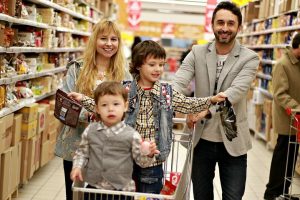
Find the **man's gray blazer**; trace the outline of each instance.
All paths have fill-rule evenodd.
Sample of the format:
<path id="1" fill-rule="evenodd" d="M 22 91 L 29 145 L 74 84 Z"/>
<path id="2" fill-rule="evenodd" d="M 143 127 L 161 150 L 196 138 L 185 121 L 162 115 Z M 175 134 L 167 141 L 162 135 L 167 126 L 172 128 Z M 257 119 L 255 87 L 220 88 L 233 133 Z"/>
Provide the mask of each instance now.
<path id="1" fill-rule="evenodd" d="M 247 119 L 246 102 L 247 93 L 253 80 L 255 77 L 256 70 L 259 64 L 259 58 L 255 52 L 246 48 L 235 41 L 235 44 L 232 50 L 229 54 L 226 60 L 219 78 L 218 83 L 217 92 L 224 92 L 233 105 L 237 118 L 237 126 L 238 136 L 231 141 L 226 138 L 220 119 L 220 114 L 215 112 L 217 106 L 212 106 L 210 110 L 212 114 L 212 118 L 208 120 L 200 120 L 203 122 L 197 122 L 195 135 L 194 146 L 198 143 L 200 138 L 204 131 L 208 133 L 215 129 L 215 126 L 219 126 L 224 144 L 229 154 L 235 156 L 246 154 L 248 150 L 252 147 L 248 123 Z M 216 75 L 217 55 L 215 46 L 215 42 L 211 42 L 205 45 L 194 45 L 191 52 L 187 56 L 182 64 L 176 73 L 173 83 L 174 87 L 179 91 L 183 91 L 188 85 L 193 78 L 195 78 L 195 96 L 200 97 L 212 96 L 214 91 Z"/>

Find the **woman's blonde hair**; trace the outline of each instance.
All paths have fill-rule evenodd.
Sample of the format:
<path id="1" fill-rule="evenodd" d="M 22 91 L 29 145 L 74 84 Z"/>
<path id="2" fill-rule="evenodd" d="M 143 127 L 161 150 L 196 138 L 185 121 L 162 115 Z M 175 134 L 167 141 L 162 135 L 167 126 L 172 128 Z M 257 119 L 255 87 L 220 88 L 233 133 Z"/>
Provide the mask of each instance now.
<path id="1" fill-rule="evenodd" d="M 90 37 L 85 50 L 83 57 L 83 63 L 81 71 L 76 83 L 77 91 L 90 97 L 92 97 L 95 86 L 95 82 L 98 73 L 96 64 L 97 44 L 97 39 L 100 34 L 107 34 L 114 33 L 118 38 L 118 49 L 116 53 L 111 58 L 110 62 L 109 67 L 107 71 L 106 79 L 120 82 L 124 79 L 125 75 L 125 58 L 123 52 L 123 46 L 121 38 L 121 34 L 119 29 L 116 23 L 108 19 L 104 19 L 99 22 L 93 27 L 93 31 Z"/>

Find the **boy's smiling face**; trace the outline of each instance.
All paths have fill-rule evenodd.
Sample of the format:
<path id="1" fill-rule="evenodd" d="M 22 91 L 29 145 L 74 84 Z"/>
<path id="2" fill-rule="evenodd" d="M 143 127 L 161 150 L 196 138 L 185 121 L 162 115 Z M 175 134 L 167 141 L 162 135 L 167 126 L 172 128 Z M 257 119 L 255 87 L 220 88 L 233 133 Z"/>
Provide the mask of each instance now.
<path id="1" fill-rule="evenodd" d="M 109 127 L 117 124 L 118 123 L 122 121 L 123 116 L 127 109 L 128 105 L 128 103 L 124 101 L 123 97 L 120 95 L 105 95 L 101 97 L 100 97 L 97 103 L 96 108 L 97 113 L 101 116 L 101 120 L 105 125 Z"/>
<path id="2" fill-rule="evenodd" d="M 165 59 L 161 58 L 154 58 L 152 55 L 148 56 L 143 64 L 140 68 L 140 83 L 142 83 L 142 85 L 148 87 L 152 87 L 154 83 L 155 82 L 160 79 L 161 75 L 163 74 L 165 62 Z"/>

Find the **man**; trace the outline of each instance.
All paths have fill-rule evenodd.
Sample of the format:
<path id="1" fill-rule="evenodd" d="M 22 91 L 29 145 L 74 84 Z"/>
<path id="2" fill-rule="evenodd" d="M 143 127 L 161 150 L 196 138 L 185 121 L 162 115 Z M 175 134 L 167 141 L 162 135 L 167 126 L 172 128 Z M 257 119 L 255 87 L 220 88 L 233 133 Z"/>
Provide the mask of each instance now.
<path id="1" fill-rule="evenodd" d="M 294 170 L 297 157 L 297 153 L 295 159 L 294 155 L 295 151 L 298 152 L 299 145 L 294 144 L 290 144 L 289 155 L 287 156 L 289 140 L 290 124 L 290 116 L 288 116 L 285 110 L 288 108 L 296 109 L 300 109 L 299 76 L 300 78 L 300 33 L 297 33 L 292 40 L 292 48 L 288 47 L 282 57 L 278 61 L 272 73 L 273 93 L 273 104 L 272 108 L 273 116 L 273 124 L 274 132 L 278 133 L 277 143 L 274 150 L 271 163 L 269 179 L 264 196 L 265 200 L 274 200 L 283 193 L 288 194 L 289 190 L 290 182 L 287 181 L 284 189 L 284 181 L 287 158 L 288 157 L 287 177 L 291 177 Z M 291 134 L 291 141 L 295 141 L 297 136 Z M 291 199 L 300 199 L 295 197 L 291 197 Z M 296 160 L 293 164 L 294 159 Z"/>
<path id="2" fill-rule="evenodd" d="M 209 110 L 210 119 L 203 119 L 197 122 L 194 144 L 194 155 L 192 173 L 193 188 L 195 200 L 213 200 L 213 182 L 215 171 L 216 163 L 218 163 L 222 188 L 222 200 L 241 200 L 244 193 L 245 188 L 247 164 L 247 151 L 252 147 L 251 142 L 247 119 L 246 108 L 246 95 L 251 83 L 254 78 L 259 62 L 257 54 L 250 50 L 240 45 L 236 38 L 236 36 L 241 27 L 242 17 L 240 10 L 234 3 L 224 1 L 218 4 L 213 13 L 212 22 L 212 26 L 216 40 L 205 45 L 195 45 L 185 59 L 176 74 L 174 80 L 174 85 L 180 92 L 184 89 L 194 77 L 195 79 L 195 96 L 199 97 L 210 96 L 219 92 L 224 92 L 233 106 L 236 114 L 237 122 L 237 136 L 231 140 L 227 139 L 226 134 L 220 119 L 220 113 L 216 112 L 218 105 L 212 106 Z"/>

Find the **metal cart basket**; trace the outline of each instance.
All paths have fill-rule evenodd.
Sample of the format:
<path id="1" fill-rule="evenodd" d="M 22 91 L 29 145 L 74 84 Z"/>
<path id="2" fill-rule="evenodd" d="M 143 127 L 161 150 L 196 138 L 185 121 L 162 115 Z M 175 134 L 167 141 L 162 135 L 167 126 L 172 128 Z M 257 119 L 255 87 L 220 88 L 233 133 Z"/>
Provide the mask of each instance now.
<path id="1" fill-rule="evenodd" d="M 190 133 L 173 133 L 173 139 L 172 148 L 167 160 L 163 163 L 164 175 L 164 185 L 171 182 L 175 179 L 179 179 L 179 181 L 175 180 L 177 186 L 172 185 L 174 190 L 173 194 L 155 194 L 145 193 L 131 192 L 110 190 L 96 189 L 84 188 L 84 183 L 74 183 L 72 187 L 73 193 L 73 200 L 139 200 L 189 200 L 191 181 L 191 171 L 193 156 L 193 142 L 194 130 Z M 181 118 L 173 118 L 173 123 L 185 123 L 187 119 Z M 182 146 L 186 146 L 186 148 Z"/>
<path id="2" fill-rule="evenodd" d="M 296 150 L 296 146 L 300 144 L 300 110 L 288 109 L 287 108 L 287 113 L 291 116 L 290 125 L 289 141 L 288 148 L 286 166 L 285 176 L 284 180 L 284 184 L 283 195 L 281 195 L 281 199 L 293 199 L 300 198 L 300 176 L 296 174 L 295 173 L 295 169 L 294 167 L 296 163 L 298 154 L 298 151 L 294 150 L 293 152 L 292 148 Z M 288 167 L 291 167 L 292 167 L 292 172 L 290 175 L 288 172 Z M 292 158 L 292 166 L 290 166 L 288 166 L 289 160 Z M 292 139 L 291 135 L 293 135 L 296 134 L 296 140 Z M 289 190 L 287 190 L 288 186 L 289 184 L 290 186 Z M 290 153 L 294 153 L 291 156 Z"/>

